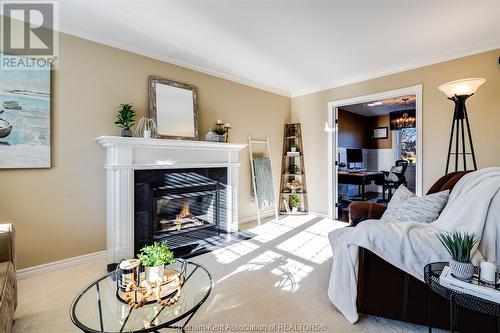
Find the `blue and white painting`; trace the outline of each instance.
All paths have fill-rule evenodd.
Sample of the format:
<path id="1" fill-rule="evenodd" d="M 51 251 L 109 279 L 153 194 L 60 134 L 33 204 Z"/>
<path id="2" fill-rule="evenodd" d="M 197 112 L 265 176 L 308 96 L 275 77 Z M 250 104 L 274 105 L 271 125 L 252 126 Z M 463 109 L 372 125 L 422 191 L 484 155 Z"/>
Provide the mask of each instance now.
<path id="1" fill-rule="evenodd" d="M 0 168 L 50 168 L 50 69 L 41 68 L 26 70 L 0 70 Z"/>

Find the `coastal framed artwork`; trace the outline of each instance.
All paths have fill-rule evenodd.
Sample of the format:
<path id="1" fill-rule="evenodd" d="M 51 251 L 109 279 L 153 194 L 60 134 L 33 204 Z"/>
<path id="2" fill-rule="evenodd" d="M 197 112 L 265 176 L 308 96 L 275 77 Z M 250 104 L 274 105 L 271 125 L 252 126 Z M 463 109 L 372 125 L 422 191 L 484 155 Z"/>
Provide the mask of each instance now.
<path id="1" fill-rule="evenodd" d="M 41 68 L 25 70 L 0 70 L 0 169 L 27 168 L 51 168 L 50 146 L 51 130 L 50 126 L 51 100 L 51 69 Z"/>

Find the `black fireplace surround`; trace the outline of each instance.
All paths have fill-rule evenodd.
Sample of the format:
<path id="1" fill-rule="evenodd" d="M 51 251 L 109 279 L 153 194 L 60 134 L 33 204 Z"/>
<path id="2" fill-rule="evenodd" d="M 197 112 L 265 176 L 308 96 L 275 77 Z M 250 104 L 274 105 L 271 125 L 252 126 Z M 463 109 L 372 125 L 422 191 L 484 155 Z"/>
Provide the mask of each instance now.
<path id="1" fill-rule="evenodd" d="M 137 254 L 143 246 L 149 245 L 156 241 L 165 241 L 174 252 L 182 252 L 182 248 L 203 240 L 219 235 L 221 231 L 221 223 L 227 220 L 226 198 L 227 192 L 227 168 L 196 168 L 194 169 L 143 170 L 135 170 L 134 227 L 134 250 Z"/>

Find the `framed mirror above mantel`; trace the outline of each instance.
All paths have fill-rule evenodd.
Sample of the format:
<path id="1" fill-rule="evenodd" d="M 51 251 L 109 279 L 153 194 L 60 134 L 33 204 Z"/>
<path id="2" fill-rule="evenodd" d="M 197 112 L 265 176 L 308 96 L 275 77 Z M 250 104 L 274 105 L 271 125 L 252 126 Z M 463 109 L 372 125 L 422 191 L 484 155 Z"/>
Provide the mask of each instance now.
<path id="1" fill-rule="evenodd" d="M 154 76 L 149 76 L 148 80 L 149 94 L 149 115 L 155 121 L 159 138 L 191 140 L 199 140 L 198 114 L 197 97 L 197 88 L 191 85 L 170 80 Z"/>

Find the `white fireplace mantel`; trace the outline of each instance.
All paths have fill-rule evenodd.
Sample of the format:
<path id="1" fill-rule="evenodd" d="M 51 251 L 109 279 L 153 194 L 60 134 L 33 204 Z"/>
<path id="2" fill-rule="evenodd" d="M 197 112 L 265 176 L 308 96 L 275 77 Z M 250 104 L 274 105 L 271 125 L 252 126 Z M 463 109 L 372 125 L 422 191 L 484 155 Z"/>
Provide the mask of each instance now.
<path id="1" fill-rule="evenodd" d="M 220 228 L 226 232 L 233 232 L 238 230 L 238 181 L 239 151 L 247 146 L 244 144 L 162 139 L 129 138 L 113 136 L 101 136 L 95 140 L 106 149 L 106 158 L 107 218 L 107 260 L 108 264 L 119 262 L 122 258 L 134 258 L 134 170 L 227 167 L 227 187 L 229 191 L 226 204 L 228 219 Z"/>

